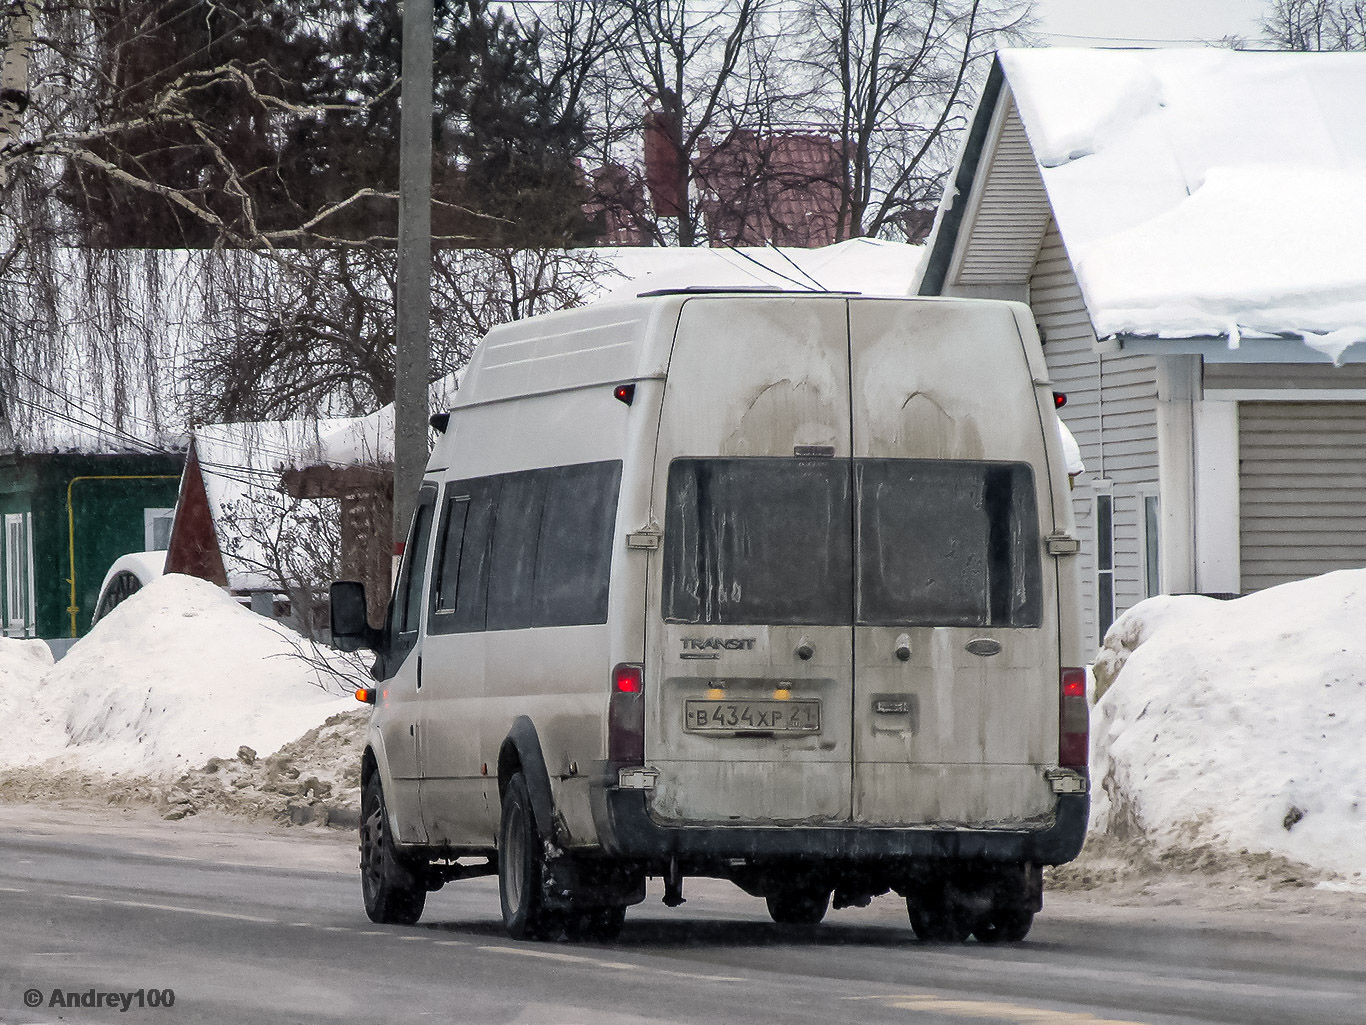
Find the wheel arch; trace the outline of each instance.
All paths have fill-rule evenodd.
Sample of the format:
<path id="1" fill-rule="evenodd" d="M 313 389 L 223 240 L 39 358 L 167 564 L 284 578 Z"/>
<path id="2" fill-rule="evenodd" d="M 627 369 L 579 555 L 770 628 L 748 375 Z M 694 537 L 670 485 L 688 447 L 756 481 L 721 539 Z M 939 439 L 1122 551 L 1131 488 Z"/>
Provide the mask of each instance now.
<path id="1" fill-rule="evenodd" d="M 506 795 L 508 784 L 514 774 L 520 771 L 526 782 L 538 834 L 544 839 L 554 840 L 554 802 L 549 777 L 537 731 L 531 720 L 525 716 L 517 716 L 499 750 L 497 769 L 500 806 Z"/>

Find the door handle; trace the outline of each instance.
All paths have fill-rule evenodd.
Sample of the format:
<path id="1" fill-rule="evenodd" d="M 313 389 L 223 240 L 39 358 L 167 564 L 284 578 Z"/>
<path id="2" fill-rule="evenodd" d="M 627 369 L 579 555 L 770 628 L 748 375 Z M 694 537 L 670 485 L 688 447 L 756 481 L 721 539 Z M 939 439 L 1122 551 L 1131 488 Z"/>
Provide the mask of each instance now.
<path id="1" fill-rule="evenodd" d="M 416 687 L 419 691 L 422 686 L 422 657 L 420 654 L 417 658 L 416 669 Z"/>

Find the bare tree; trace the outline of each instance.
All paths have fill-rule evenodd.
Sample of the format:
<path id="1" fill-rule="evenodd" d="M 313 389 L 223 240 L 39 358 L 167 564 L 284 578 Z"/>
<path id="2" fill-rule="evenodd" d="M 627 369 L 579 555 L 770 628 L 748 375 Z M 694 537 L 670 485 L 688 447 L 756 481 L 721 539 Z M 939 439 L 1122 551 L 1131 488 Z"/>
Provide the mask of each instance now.
<path id="1" fill-rule="evenodd" d="M 1366 0 L 1271 0 L 1267 14 L 1262 23 L 1264 36 L 1277 49 L 1300 51 L 1358 51 L 1366 49 Z"/>
<path id="2" fill-rule="evenodd" d="M 805 0 L 800 19 L 808 27 L 802 61 L 811 85 L 805 115 L 812 124 L 834 132 L 848 161 L 840 183 L 840 237 L 893 234 L 914 237 L 923 213 L 937 203 L 959 138 L 996 46 L 1021 39 L 1029 30 L 1029 4 L 1020 0 Z"/>
<path id="3" fill-rule="evenodd" d="M 196 419 L 218 422 L 360 415 L 393 401 L 394 253 L 388 249 L 327 247 L 290 253 L 287 267 L 244 254 L 227 254 L 213 263 L 203 309 L 203 330 L 209 343 L 193 361 L 190 376 L 192 405 Z M 497 324 L 584 303 L 614 271 L 591 250 L 535 249 L 444 249 L 434 252 L 431 380 L 463 367 L 479 338 Z"/>

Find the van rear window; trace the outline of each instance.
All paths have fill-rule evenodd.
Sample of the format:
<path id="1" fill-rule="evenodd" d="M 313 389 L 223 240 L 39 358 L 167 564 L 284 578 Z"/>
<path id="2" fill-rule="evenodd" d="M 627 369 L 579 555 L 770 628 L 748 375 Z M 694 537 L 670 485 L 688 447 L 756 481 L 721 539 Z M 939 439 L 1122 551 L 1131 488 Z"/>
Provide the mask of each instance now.
<path id="1" fill-rule="evenodd" d="M 1035 627 L 1041 624 L 1042 584 L 1040 542 L 1033 473 L 1028 464 L 947 460 L 858 459 L 855 464 L 858 545 L 856 622 L 869 625 L 911 625 Z"/>
<path id="2" fill-rule="evenodd" d="M 825 459 L 802 460 L 756 457 L 739 459 L 676 459 L 670 464 L 665 532 L 664 615 L 669 621 L 717 624 L 816 624 L 849 622 L 852 608 L 852 542 L 850 526 L 850 468 L 847 460 Z"/>
<path id="3" fill-rule="evenodd" d="M 760 457 L 729 459 L 677 459 L 670 464 L 665 532 L 664 617 L 673 622 L 744 625 L 798 625 L 1039 626 L 1042 606 L 1041 547 L 1032 470 L 1024 463 L 944 460 L 844 459 L 800 460 Z"/>

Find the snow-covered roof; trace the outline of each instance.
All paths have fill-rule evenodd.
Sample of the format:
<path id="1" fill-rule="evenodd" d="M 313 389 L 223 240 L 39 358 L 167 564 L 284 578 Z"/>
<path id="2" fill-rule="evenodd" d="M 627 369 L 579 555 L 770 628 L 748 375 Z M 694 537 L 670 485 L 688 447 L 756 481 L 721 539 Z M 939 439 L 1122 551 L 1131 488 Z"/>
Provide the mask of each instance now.
<path id="1" fill-rule="evenodd" d="M 1269 53 L 1217 49 L 1097 50 L 1059 48 L 1002 50 L 999 59 L 1040 169 L 1053 211 L 1098 336 L 1227 337 L 1235 348 L 1242 337 L 1295 335 L 1336 360 L 1354 342 L 1366 342 L 1366 53 Z"/>
<path id="2" fill-rule="evenodd" d="M 284 506 L 280 493 L 280 475 L 283 470 L 327 463 L 325 438 L 357 425 L 358 419 L 341 418 L 311 421 L 289 421 L 208 425 L 194 429 L 194 445 L 230 588 L 237 590 L 268 589 L 275 585 L 265 569 L 271 562 L 261 543 L 280 523 Z"/>
<path id="3" fill-rule="evenodd" d="M 639 247 L 605 248 L 599 251 L 619 276 L 593 298 L 609 300 L 633 297 L 644 291 L 690 287 L 764 286 L 783 289 L 849 291 L 867 294 L 900 296 L 908 294 L 917 278 L 924 247 L 868 238 L 855 238 L 828 246 L 811 249 L 784 247 L 690 248 Z"/>

